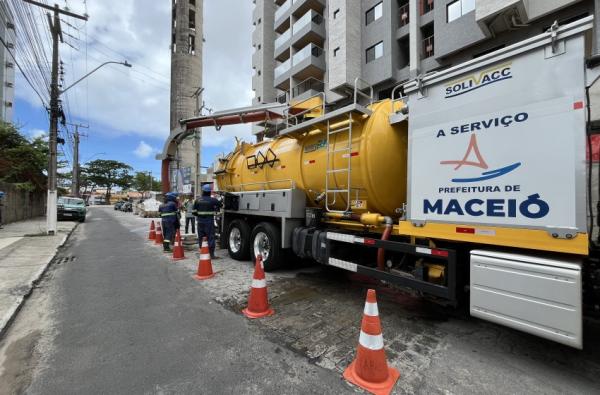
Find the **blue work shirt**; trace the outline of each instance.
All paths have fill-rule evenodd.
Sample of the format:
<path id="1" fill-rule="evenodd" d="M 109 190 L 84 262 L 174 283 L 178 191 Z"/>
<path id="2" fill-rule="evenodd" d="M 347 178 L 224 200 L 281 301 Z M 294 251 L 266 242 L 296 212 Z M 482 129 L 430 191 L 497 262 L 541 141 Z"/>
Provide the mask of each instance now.
<path id="1" fill-rule="evenodd" d="M 177 220 L 177 214 L 178 210 L 177 205 L 176 203 L 172 201 L 168 201 L 168 202 L 161 205 L 160 204 L 159 211 L 162 220 L 166 222 L 170 222 L 175 223 Z"/>

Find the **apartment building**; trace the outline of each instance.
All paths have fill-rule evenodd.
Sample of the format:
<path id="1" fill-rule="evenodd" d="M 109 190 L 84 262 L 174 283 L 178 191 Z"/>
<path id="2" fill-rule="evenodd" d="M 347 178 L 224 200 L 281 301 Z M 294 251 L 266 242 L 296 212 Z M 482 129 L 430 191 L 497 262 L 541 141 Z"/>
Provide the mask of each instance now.
<path id="1" fill-rule="evenodd" d="M 300 101 L 322 92 L 329 105 L 344 102 L 357 77 L 373 86 L 375 99 L 389 98 L 395 86 L 419 75 L 452 66 L 538 34 L 548 29 L 556 20 L 561 24 L 598 12 L 600 0 L 254 0 L 253 69 L 254 104 L 273 102 Z M 259 139 L 270 133 L 262 127 L 254 127 L 253 131 Z"/>
<path id="2" fill-rule="evenodd" d="M 14 49 L 16 40 L 14 23 L 11 19 L 5 4 L 3 2 L 0 6 L 0 36 L 7 45 L 8 49 L 3 45 L 0 46 L 0 121 L 12 122 L 13 116 L 14 91 L 15 77 L 15 66 L 14 61 L 11 55 L 8 51 L 14 53 Z"/>

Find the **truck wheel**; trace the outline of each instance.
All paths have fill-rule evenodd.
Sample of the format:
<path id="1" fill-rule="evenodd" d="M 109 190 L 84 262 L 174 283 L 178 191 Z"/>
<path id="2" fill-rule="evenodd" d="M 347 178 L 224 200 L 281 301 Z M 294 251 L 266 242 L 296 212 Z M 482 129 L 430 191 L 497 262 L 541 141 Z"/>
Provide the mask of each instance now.
<path id="1" fill-rule="evenodd" d="M 251 249 L 253 261 L 255 261 L 257 256 L 260 254 L 263 258 L 263 266 L 265 271 L 271 271 L 276 269 L 281 266 L 283 256 L 283 252 L 281 248 L 281 242 L 280 231 L 277 226 L 267 222 L 262 222 L 255 226 L 252 232 L 251 240 L 252 242 Z"/>
<path id="2" fill-rule="evenodd" d="M 247 223 L 239 219 L 237 219 L 232 221 L 229 226 L 226 241 L 227 239 L 227 248 L 230 257 L 237 260 L 245 260 L 248 258 L 250 250 L 250 228 Z"/>

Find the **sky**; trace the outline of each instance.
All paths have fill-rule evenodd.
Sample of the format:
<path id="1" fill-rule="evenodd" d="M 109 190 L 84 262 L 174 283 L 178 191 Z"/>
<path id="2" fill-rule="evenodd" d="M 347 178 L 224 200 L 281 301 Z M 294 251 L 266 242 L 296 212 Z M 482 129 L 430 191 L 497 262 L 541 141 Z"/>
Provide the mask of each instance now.
<path id="1" fill-rule="evenodd" d="M 62 98 L 69 123 L 89 125 L 89 128 L 81 128 L 80 163 L 96 159 L 114 159 L 127 163 L 137 171 L 152 171 L 157 178 L 160 173 L 160 162 L 154 159 L 169 133 L 170 27 L 171 0 L 57 0 L 59 5 L 78 13 L 88 12 L 88 23 L 63 16 L 63 29 L 66 43 L 60 45 L 60 54 L 65 70 L 65 86 L 69 85 L 104 61 L 127 61 L 134 66 L 129 69 L 121 65 L 109 65 L 102 68 L 64 94 Z M 203 99 L 208 107 L 216 111 L 250 105 L 253 95 L 251 86 L 252 70 L 251 66 L 252 2 L 245 0 L 204 0 Z M 21 76 L 17 74 L 13 122 L 30 138 L 42 135 L 48 131 L 48 116 L 38 97 Z M 212 128 L 203 128 L 202 166 L 211 166 L 216 154 L 231 151 L 236 136 L 248 141 L 252 140 L 250 125 L 223 127 L 219 132 Z M 65 159 L 72 163 L 72 142 L 65 132 L 60 133 L 68 141 L 62 148 Z M 40 29 L 49 27 L 43 18 L 37 18 Z M 72 133 L 75 127 L 67 126 Z"/>

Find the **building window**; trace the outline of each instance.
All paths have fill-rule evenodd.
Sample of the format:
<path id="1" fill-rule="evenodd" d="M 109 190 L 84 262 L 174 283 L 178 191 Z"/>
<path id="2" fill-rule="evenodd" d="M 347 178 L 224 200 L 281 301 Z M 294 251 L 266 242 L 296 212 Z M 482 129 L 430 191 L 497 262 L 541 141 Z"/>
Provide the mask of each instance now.
<path id="1" fill-rule="evenodd" d="M 261 76 L 261 70 L 258 70 L 257 75 L 260 76 Z"/>
<path id="2" fill-rule="evenodd" d="M 188 21 L 189 19 L 189 28 L 191 29 L 195 29 L 195 11 L 190 9 L 189 12 Z"/>
<path id="3" fill-rule="evenodd" d="M 381 18 L 382 14 L 383 6 L 382 2 L 380 2 L 366 12 L 366 25 L 368 25 L 378 19 Z"/>
<path id="4" fill-rule="evenodd" d="M 259 51 L 261 48 L 261 44 L 257 44 L 259 45 L 257 47 Z"/>
<path id="5" fill-rule="evenodd" d="M 195 36 L 193 35 L 189 35 L 188 40 L 188 54 L 195 55 Z"/>
<path id="6" fill-rule="evenodd" d="M 189 0 L 189 5 L 194 6 L 196 5 L 196 1 L 194 0 Z"/>
<path id="7" fill-rule="evenodd" d="M 452 2 L 447 5 L 447 22 L 451 22 L 457 19 L 466 14 L 475 10 L 475 0 L 457 0 Z"/>
<path id="8" fill-rule="evenodd" d="M 333 13 L 333 19 L 336 19 L 340 11 L 339 7 L 338 9 L 336 9 Z"/>
<path id="9" fill-rule="evenodd" d="M 340 49 L 340 47 L 336 47 L 333 52 L 333 56 L 336 57 L 338 52 Z"/>
<path id="10" fill-rule="evenodd" d="M 261 22 L 261 18 L 259 18 L 257 24 L 260 24 Z"/>
<path id="11" fill-rule="evenodd" d="M 366 50 L 366 63 L 368 63 L 383 56 L 383 43 L 382 41 L 370 47 Z"/>

